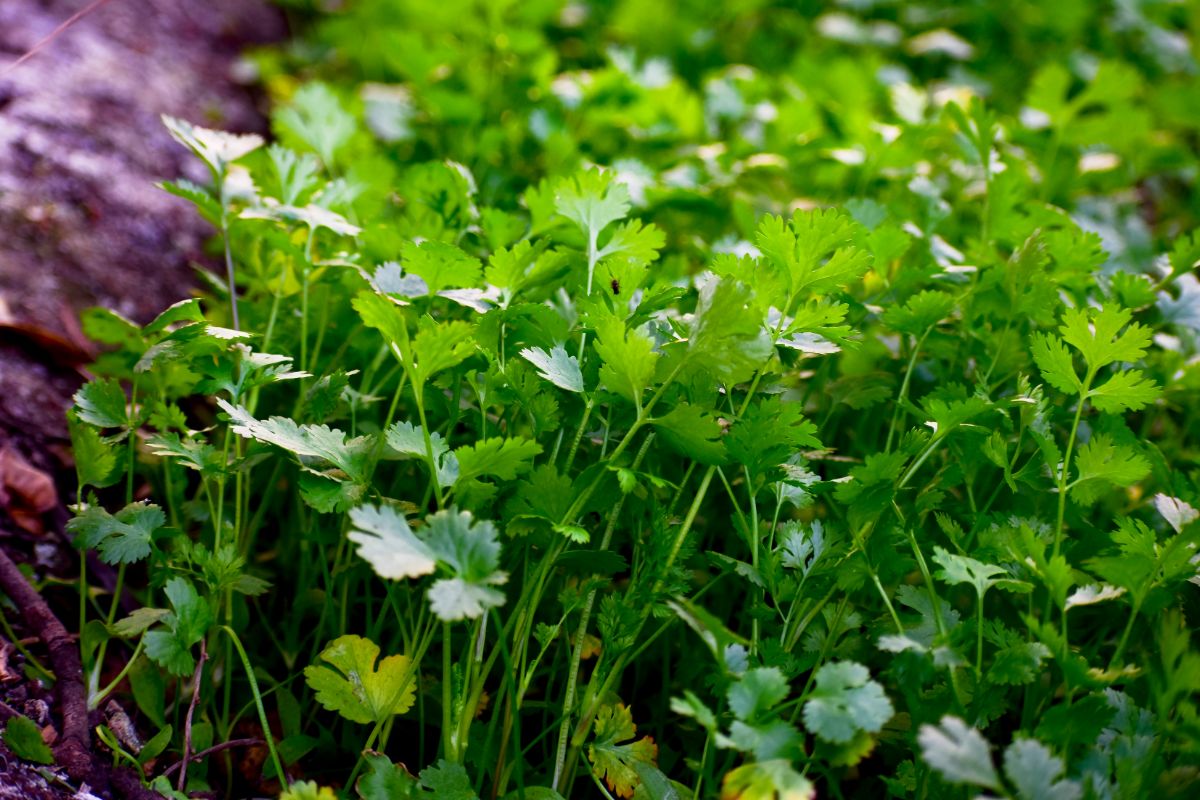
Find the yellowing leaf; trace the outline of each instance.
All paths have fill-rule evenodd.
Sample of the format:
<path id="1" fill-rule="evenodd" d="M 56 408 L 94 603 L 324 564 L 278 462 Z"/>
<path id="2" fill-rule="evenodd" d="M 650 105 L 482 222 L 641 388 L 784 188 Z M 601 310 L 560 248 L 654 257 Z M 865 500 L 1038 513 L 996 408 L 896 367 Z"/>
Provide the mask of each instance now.
<path id="1" fill-rule="evenodd" d="M 640 781 L 636 765 L 653 765 L 657 757 L 657 746 L 649 736 L 634 740 L 636 729 L 630 710 L 623 704 L 619 703 L 614 706 L 604 705 L 597 715 L 594 725 L 595 739 L 589 747 L 589 757 L 593 766 L 593 774 L 605 780 L 611 790 L 619 797 L 630 798 Z"/>
<path id="2" fill-rule="evenodd" d="M 319 656 L 320 662 L 304 669 L 307 684 L 315 691 L 317 701 L 326 709 L 337 712 L 347 719 L 358 723 L 377 723 L 408 710 L 415 702 L 414 669 L 408 656 L 394 655 L 385 657 L 376 664 L 381 649 L 373 641 L 354 635 L 346 635 L 332 641 Z"/>

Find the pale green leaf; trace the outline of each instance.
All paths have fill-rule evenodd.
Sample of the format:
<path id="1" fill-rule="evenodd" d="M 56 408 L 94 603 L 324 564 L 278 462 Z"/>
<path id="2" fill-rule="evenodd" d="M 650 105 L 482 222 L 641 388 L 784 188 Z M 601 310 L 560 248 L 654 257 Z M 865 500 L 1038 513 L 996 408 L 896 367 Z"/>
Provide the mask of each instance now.
<path id="1" fill-rule="evenodd" d="M 359 555 L 371 565 L 377 575 L 385 579 L 396 580 L 420 577 L 432 573 L 437 565 L 434 553 L 413 533 L 404 516 L 389 506 L 361 506 L 350 511 L 350 515 L 354 528 L 347 536 L 349 540 L 357 545 Z"/>
<path id="2" fill-rule="evenodd" d="M 548 352 L 539 347 L 525 348 L 520 351 L 520 355 L 534 365 L 542 378 L 565 390 L 578 393 L 584 391 L 584 382 L 582 372 L 577 358 L 569 355 L 563 346 L 557 345 Z"/>
<path id="3" fill-rule="evenodd" d="M 1004 773 L 1016 788 L 1018 800 L 1079 800 L 1083 794 L 1082 788 L 1078 781 L 1063 778 L 1065 767 L 1063 760 L 1056 757 L 1042 744 L 1036 740 L 1019 738 L 1006 749 L 1004 756 Z"/>
<path id="4" fill-rule="evenodd" d="M 938 726 L 926 724 L 921 726 L 918 737 L 924 760 L 941 774 L 944 779 L 952 783 L 964 783 L 1000 791 L 1000 782 L 990 755 L 988 743 L 978 731 L 966 725 L 960 718 L 945 715 Z"/>
<path id="5" fill-rule="evenodd" d="M 850 742 L 857 732 L 878 733 L 894 713 L 893 707 L 880 684 L 871 679 L 868 668 L 855 662 L 846 661 L 824 664 L 815 675 L 816 685 L 803 709 L 804 725 L 820 738 L 831 743 L 842 744 Z"/>

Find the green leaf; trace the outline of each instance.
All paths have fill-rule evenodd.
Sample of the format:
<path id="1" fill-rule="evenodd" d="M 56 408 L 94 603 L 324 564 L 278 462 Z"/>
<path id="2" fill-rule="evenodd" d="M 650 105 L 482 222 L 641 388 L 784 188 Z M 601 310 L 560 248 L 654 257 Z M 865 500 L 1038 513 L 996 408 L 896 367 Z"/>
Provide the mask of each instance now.
<path id="1" fill-rule="evenodd" d="M 165 515 L 159 506 L 143 501 L 130 504 L 113 515 L 99 506 L 89 505 L 77 516 L 68 522 L 67 530 L 74 534 L 76 546 L 82 548 L 96 548 L 102 561 L 109 564 L 129 564 L 140 560 L 150 555 L 153 533 L 166 523 Z"/>
<path id="2" fill-rule="evenodd" d="M 1064 762 L 1051 754 L 1044 745 L 1034 739 L 1017 739 L 1006 749 L 1003 760 L 1005 774 L 1015 787 L 1019 800 L 1079 800 L 1084 793 L 1078 781 L 1062 778 L 1065 768 Z"/>
<path id="3" fill-rule="evenodd" d="M 341 236 L 354 237 L 361 233 L 361 228 L 351 223 L 342 215 L 314 203 L 310 203 L 304 206 L 299 206 L 272 204 L 246 209 L 239 214 L 240 219 L 257 219 L 270 220 L 285 224 L 302 225 L 308 228 L 311 233 L 323 228 Z"/>
<path id="4" fill-rule="evenodd" d="M 494 525 L 489 521 L 473 522 L 472 515 L 466 511 L 443 510 L 426 519 L 425 544 L 442 565 L 449 569 L 452 577 L 439 579 L 430 588 L 427 595 L 435 615 L 444 622 L 480 617 L 488 609 L 505 604 L 505 595 L 494 587 L 504 585 L 508 578 L 507 573 L 499 570 L 500 545 Z"/>
<path id="5" fill-rule="evenodd" d="M 946 292 L 927 290 L 910 297 L 902 306 L 894 306 L 886 310 L 882 317 L 884 323 L 898 331 L 917 337 L 922 336 L 927 330 L 949 315 L 955 306 L 954 296 Z"/>
<path id="6" fill-rule="evenodd" d="M 638 764 L 653 765 L 657 757 L 657 746 L 648 735 L 636 740 L 636 729 L 630 710 L 623 704 L 619 703 L 615 705 L 604 705 L 597 714 L 593 729 L 594 738 L 589 746 L 588 754 L 593 774 L 605 781 L 610 789 L 619 797 L 631 798 L 640 781 L 637 769 Z"/>
<path id="7" fill-rule="evenodd" d="M 1071 356 L 1065 344 L 1055 336 L 1042 333 L 1035 333 L 1032 338 L 1032 354 L 1045 380 L 1060 391 L 1069 394 L 1079 394 L 1081 383 L 1075 372 Z"/>
<path id="8" fill-rule="evenodd" d="M 111 378 L 101 378 L 83 385 L 74 395 L 75 411 L 80 419 L 99 428 L 116 428 L 128 426 L 127 398 L 118 381 Z"/>
<path id="9" fill-rule="evenodd" d="M 1082 352 L 1090 369 L 1095 370 L 1115 362 L 1133 362 L 1144 356 L 1152 338 L 1152 331 L 1138 323 L 1129 324 L 1132 316 L 1129 310 L 1110 305 L 1097 310 L 1069 309 L 1064 313 L 1060 330 L 1063 339 Z"/>
<path id="10" fill-rule="evenodd" d="M 482 274 L 482 263 L 453 245 L 438 241 L 428 240 L 419 244 L 411 241 L 405 243 L 401 249 L 401 257 L 405 271 L 419 276 L 426 284 L 428 294 L 436 294 L 446 288 L 473 288 L 477 286 Z"/>
<path id="11" fill-rule="evenodd" d="M 685 598 L 678 597 L 666 600 L 667 606 L 697 634 L 709 649 L 715 658 L 719 660 L 730 645 L 747 645 L 748 641 L 729 630 L 721 619 L 697 604 L 689 601 Z"/>
<path id="12" fill-rule="evenodd" d="M 565 390 L 578 393 L 584 391 L 584 382 L 578 359 L 569 355 L 563 346 L 559 345 L 552 348 L 549 353 L 539 347 L 521 349 L 520 355 L 534 365 L 542 378 Z"/>
<path id="13" fill-rule="evenodd" d="M 157 629 L 145 633 L 143 639 L 146 654 L 150 660 L 177 676 L 190 675 L 196 666 L 190 649 L 202 640 L 215 620 L 208 602 L 200 597 L 191 583 L 183 578 L 176 577 L 169 580 L 163 589 L 173 610 L 162 618 L 162 625 L 167 630 Z"/>
<path id="14" fill-rule="evenodd" d="M 1042 662 L 1053 654 L 1042 642 L 1030 642 L 1019 640 L 1010 642 L 996 653 L 986 676 L 988 681 L 1001 685 L 1026 685 L 1038 679 L 1042 673 Z"/>
<path id="15" fill-rule="evenodd" d="M 17 757 L 26 761 L 46 765 L 54 764 L 53 753 L 42 738 L 41 729 L 30 719 L 21 715 L 17 715 L 10 718 L 6 724 L 3 735 L 4 742 Z"/>
<path id="16" fill-rule="evenodd" d="M 404 516 L 389 506 L 368 506 L 351 509 L 350 516 L 354 528 L 346 537 L 358 546 L 359 556 L 368 562 L 378 576 L 390 580 L 410 579 L 433 573 L 436 567 L 436 557 L 432 550 L 412 532 Z"/>
<path id="17" fill-rule="evenodd" d="M 797 210 L 786 225 L 781 217 L 768 215 L 760 222 L 756 241 L 762 253 L 790 277 L 790 297 L 825 293 L 849 284 L 863 275 L 870 266 L 870 254 L 851 244 L 856 228 L 853 219 L 838 210 L 820 209 L 809 211 Z"/>
<path id="18" fill-rule="evenodd" d="M 167 433 L 150 436 L 146 442 L 148 450 L 156 456 L 176 459 L 181 465 L 199 472 L 204 479 L 218 478 L 222 474 L 221 455 L 212 444 L 202 439 L 182 439 L 178 433 Z"/>
<path id="19" fill-rule="evenodd" d="M 115 634 L 125 637 L 134 637 L 140 635 L 157 623 L 161 621 L 172 612 L 166 609 L 144 607 L 135 610 L 126 617 L 114 623 L 112 629 Z"/>
<path id="20" fill-rule="evenodd" d="M 474 326 L 462 321 L 439 323 L 428 317 L 423 317 L 418 324 L 418 331 L 412 342 L 411 377 L 415 384 L 423 385 L 435 374 L 457 366 L 474 352 L 474 344 L 471 338 Z"/>
<path id="21" fill-rule="evenodd" d="M 576 173 L 558 184 L 555 194 L 554 202 L 557 213 L 574 222 L 587 237 L 595 250 L 601 232 L 612 223 L 625 218 L 630 209 L 630 200 L 627 187 L 623 184 L 612 182 L 612 173 L 593 169 Z"/>
<path id="22" fill-rule="evenodd" d="M 230 416 L 230 430 L 241 436 L 277 446 L 299 457 L 302 463 L 307 459 L 319 459 L 338 467 L 354 482 L 364 479 L 368 460 L 373 444 L 373 437 L 364 436 L 347 439 L 345 432 L 322 425 L 300 425 L 288 417 L 272 417 L 264 421 L 257 420 L 243 407 L 233 405 L 222 399 L 217 399 L 218 406 Z"/>
<path id="23" fill-rule="evenodd" d="M 981 562 L 973 558 L 950 553 L 943 548 L 935 546 L 933 558 L 942 568 L 935 573 L 937 577 L 951 585 L 966 584 L 973 586 L 978 597 L 982 598 L 990 588 L 995 587 L 1018 592 L 1026 592 L 1032 590 L 1029 584 L 1002 576 L 1007 576 L 1007 572 L 1001 567 Z"/>
<path id="24" fill-rule="evenodd" d="M 1099 498 L 1103 492 L 1112 486 L 1127 487 L 1146 476 L 1150 470 L 1150 463 L 1128 446 L 1115 444 L 1107 433 L 1095 433 L 1090 440 L 1080 448 L 1075 464 L 1078 474 L 1076 480 L 1069 487 L 1072 499 L 1083 505 L 1089 505 Z"/>
<path id="25" fill-rule="evenodd" d="M 630 401 L 640 408 L 641 397 L 646 388 L 652 384 L 658 355 L 654 350 L 652 339 L 635 330 L 627 332 L 622 321 L 615 318 L 606 318 L 597 327 L 597 338 L 594 346 L 603 363 L 600 369 L 600 379 L 608 389 Z"/>
<path id="26" fill-rule="evenodd" d="M 356 310 L 366 326 L 379 330 L 387 342 L 399 348 L 406 359 L 411 348 L 405 313 L 402 309 L 402 305 L 393 299 L 373 292 L 363 291 L 357 294 L 352 302 L 352 306 Z"/>
<path id="27" fill-rule="evenodd" d="M 520 789 L 514 789 L 503 796 L 502 800 L 565 800 L 559 793 L 548 787 L 533 786 Z"/>
<path id="28" fill-rule="evenodd" d="M 305 147 L 315 152 L 327 167 L 333 164 L 337 155 L 350 141 L 357 129 L 355 118 L 342 105 L 334 91 L 326 84 L 318 82 L 302 85 L 293 95 L 289 104 L 274 113 L 273 119 L 275 130 L 287 145 L 298 149 Z"/>
<path id="29" fill-rule="evenodd" d="M 402 764 L 395 764 L 384 754 L 373 751 L 367 751 L 362 755 L 367 765 L 366 769 L 355 785 L 356 792 L 361 800 L 400 800 L 418 795 L 417 781 Z"/>
<path id="30" fill-rule="evenodd" d="M 882 512 L 892 502 L 895 484 L 909 459 L 903 452 L 897 450 L 890 453 L 875 453 L 867 456 L 864 464 L 851 470 L 850 475 L 851 480 L 838 484 L 833 497 L 849 508 L 852 524 L 859 524 Z"/>
<path id="31" fill-rule="evenodd" d="M 684 690 L 683 697 L 672 697 L 670 701 L 670 709 L 677 714 L 694 719 L 703 727 L 710 732 L 714 732 L 717 727 L 717 716 L 696 694 L 689 690 Z"/>
<path id="32" fill-rule="evenodd" d="M 749 287 L 731 278 L 711 279 L 701 287 L 688 341 L 686 359 L 690 373 L 705 372 L 728 384 L 734 384 L 750 379 L 757 370 L 764 365 L 774 352 L 774 347 L 762 324 L 762 316 L 753 304 L 753 294 Z"/>
<path id="33" fill-rule="evenodd" d="M 121 473 L 117 470 L 118 456 L 116 449 L 103 438 L 95 428 L 81 423 L 72 415 L 68 415 L 68 425 L 76 471 L 80 487 L 89 485 L 102 488 L 112 485 L 121 478 Z"/>
<path id="34" fill-rule="evenodd" d="M 458 448 L 454 451 L 459 467 L 457 482 L 461 484 L 482 476 L 493 476 L 505 481 L 511 481 L 532 469 L 532 460 L 543 451 L 540 445 L 534 441 L 520 437 L 506 438 L 494 437 Z"/>
<path id="35" fill-rule="evenodd" d="M 967 726 L 960 718 L 945 715 L 938 726 L 926 724 L 921 726 L 918 736 L 923 758 L 950 783 L 965 783 L 1000 791 L 1000 782 L 990 755 L 988 743 L 978 731 Z"/>
<path id="36" fill-rule="evenodd" d="M 452 763 L 443 759 L 439 759 L 435 766 L 429 767 L 420 772 L 420 780 L 422 785 L 433 792 L 432 800 L 479 800 L 471 786 L 471 782 L 464 767 L 460 764 Z"/>
<path id="37" fill-rule="evenodd" d="M 1126 410 L 1136 411 L 1154 402 L 1160 396 L 1160 388 L 1154 381 L 1146 378 L 1142 372 L 1136 369 L 1117 373 L 1104 384 L 1089 391 L 1088 397 L 1098 410 L 1108 413 L 1118 413 Z"/>
<path id="38" fill-rule="evenodd" d="M 379 660 L 380 647 L 370 640 L 356 635 L 344 635 L 330 642 L 320 654 L 318 662 L 304 669 L 305 679 L 321 705 L 351 721 L 362 723 L 380 723 L 411 708 L 415 700 L 415 667 L 407 656 L 392 655 Z"/>
<path id="39" fill-rule="evenodd" d="M 180 179 L 181 180 L 157 182 L 156 186 L 172 195 L 191 202 L 207 222 L 215 227 L 219 226 L 221 217 L 221 206 L 219 201 L 206 189 L 188 180 Z"/>
<path id="40" fill-rule="evenodd" d="M 734 423 L 726 439 L 726 445 L 731 459 L 745 466 L 753 477 L 770 477 L 802 448 L 820 449 L 821 444 L 816 437 L 816 425 L 804 417 L 801 403 L 787 402 L 777 395 L 752 405 L 743 416 Z"/>
<path id="41" fill-rule="evenodd" d="M 823 740 L 837 744 L 850 742 L 857 732 L 878 733 L 893 715 L 894 710 L 881 685 L 871 679 L 868 668 L 855 662 L 839 662 L 824 664 L 815 674 L 816 685 L 803 709 L 805 726 Z"/>
<path id="42" fill-rule="evenodd" d="M 228 165 L 262 146 L 263 138 L 254 134 L 235 134 L 207 129 L 176 118 L 164 115 L 161 119 L 170 134 L 175 140 L 189 149 L 204 162 L 216 176 L 224 174 Z"/>
<path id="43" fill-rule="evenodd" d="M 719 464 L 725 461 L 725 448 L 721 440 L 721 427 L 713 416 L 702 409 L 681 401 L 668 414 L 651 420 L 665 441 L 672 447 L 687 457 L 705 464 Z"/>
<path id="44" fill-rule="evenodd" d="M 639 221 L 631 220 L 614 228 L 612 234 L 596 254 L 599 259 L 614 259 L 622 263 L 637 267 L 643 267 L 655 259 L 665 243 L 665 237 L 662 231 L 652 224 L 644 225 Z"/>
<path id="45" fill-rule="evenodd" d="M 727 694 L 730 709 L 738 719 L 747 722 L 754 722 L 761 719 L 772 709 L 786 698 L 790 688 L 785 675 L 776 667 L 760 667 L 748 671 L 736 682 L 729 687 Z"/>

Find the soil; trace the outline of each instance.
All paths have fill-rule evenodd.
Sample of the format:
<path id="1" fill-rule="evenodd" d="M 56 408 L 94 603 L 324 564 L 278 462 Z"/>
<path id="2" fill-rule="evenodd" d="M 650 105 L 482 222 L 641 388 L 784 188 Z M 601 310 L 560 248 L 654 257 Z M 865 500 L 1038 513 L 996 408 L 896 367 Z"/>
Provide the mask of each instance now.
<path id="1" fill-rule="evenodd" d="M 65 499 L 75 496 L 64 414 L 95 353 L 78 328 L 78 313 L 88 306 L 103 305 L 142 323 L 189 292 L 211 232 L 187 204 L 154 187 L 155 181 L 182 176 L 204 182 L 204 168 L 168 137 L 158 117 L 168 114 L 235 131 L 261 131 L 264 124 L 241 54 L 247 46 L 279 39 L 285 32 L 281 15 L 264 0 L 108 0 L 12 70 L 5 68 L 85 6 L 89 0 L 1 0 L 0 5 L 0 549 L 38 583 L 47 578 L 74 579 L 79 559 L 63 534 Z M 52 738 L 63 731 L 60 690 L 50 691 L 27 676 L 25 660 L 5 637 L 0 640 L 0 722 L 13 712 L 35 717 Z M 0 743 L 0 798 L 87 797 L 72 776 L 23 763 Z M 47 664 L 46 632 L 29 623 L 28 609 L 6 602 L 2 612 L 36 658 Z M 46 588 L 42 595 L 69 632 L 74 626 L 75 588 Z M 97 796 L 137 796 L 118 781 Z M 47 774 L 64 775 L 66 782 L 45 779 Z"/>

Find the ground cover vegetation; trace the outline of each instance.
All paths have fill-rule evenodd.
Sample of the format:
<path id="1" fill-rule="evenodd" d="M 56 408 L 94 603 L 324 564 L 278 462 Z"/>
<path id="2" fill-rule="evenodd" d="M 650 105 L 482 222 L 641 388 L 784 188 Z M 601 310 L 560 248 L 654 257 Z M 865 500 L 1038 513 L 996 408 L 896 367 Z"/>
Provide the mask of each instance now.
<path id="1" fill-rule="evenodd" d="M 301 34 L 287 46 L 251 55 L 273 104 L 272 142 L 167 118 L 171 134 L 207 167 L 207 180 L 163 182 L 212 223 L 225 272 L 145 326 L 99 308 L 84 315 L 84 331 L 106 347 L 70 416 L 79 480 L 74 541 L 119 569 L 117 594 L 98 593 L 81 573 L 78 633 L 93 706 L 115 693 L 131 698 L 145 741 L 102 736 L 160 792 L 367 798 L 1010 797 L 1022 800 L 1193 796 L 1200 773 L 1200 652 L 1196 651 L 1200 288 L 1197 284 L 1198 7 L 1182 3 L 598 3 L 362 0 L 327 10 L 289 3 Z M 187 756 L 234 740 L 262 740 L 251 760 L 229 747 L 189 764 Z M 120 611 L 127 590 L 143 607 Z"/>

